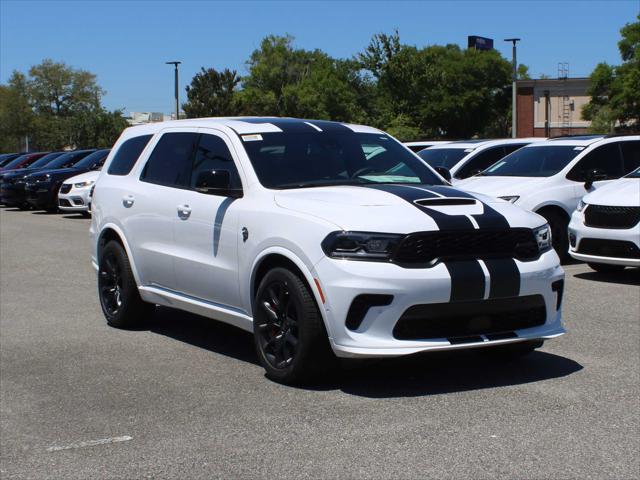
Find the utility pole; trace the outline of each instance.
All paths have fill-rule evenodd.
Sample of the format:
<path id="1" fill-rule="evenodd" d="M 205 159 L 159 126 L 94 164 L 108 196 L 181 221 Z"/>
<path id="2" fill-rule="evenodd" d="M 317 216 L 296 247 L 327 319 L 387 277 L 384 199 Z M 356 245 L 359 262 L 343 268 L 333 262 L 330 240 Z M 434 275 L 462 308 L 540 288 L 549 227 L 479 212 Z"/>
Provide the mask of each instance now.
<path id="1" fill-rule="evenodd" d="M 519 38 L 509 38 L 503 40 L 507 42 L 512 42 L 512 66 L 513 70 L 512 77 L 512 138 L 517 138 L 517 113 L 516 109 L 517 91 L 516 83 L 517 81 L 517 71 L 516 48 L 516 43 L 522 39 Z"/>
<path id="2" fill-rule="evenodd" d="M 176 120 L 180 119 L 179 118 L 179 81 L 178 66 L 182 63 L 179 61 L 170 61 L 164 63 L 167 64 L 174 65 L 175 79 L 175 95 L 176 115 Z"/>

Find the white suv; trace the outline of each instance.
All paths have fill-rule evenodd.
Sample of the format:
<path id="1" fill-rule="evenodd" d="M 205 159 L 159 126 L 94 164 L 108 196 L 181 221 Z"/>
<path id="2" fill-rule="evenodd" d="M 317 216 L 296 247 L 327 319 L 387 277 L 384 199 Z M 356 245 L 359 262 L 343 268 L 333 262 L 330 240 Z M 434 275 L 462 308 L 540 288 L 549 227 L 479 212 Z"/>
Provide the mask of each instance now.
<path id="1" fill-rule="evenodd" d="M 567 229 L 571 215 L 583 196 L 629 173 L 640 165 L 640 136 L 634 136 L 570 138 L 560 139 L 530 144 L 504 158 L 476 176 L 460 182 L 456 186 L 465 190 L 498 197 L 544 216 L 552 228 L 554 247 L 561 258 L 567 258 L 569 246 Z"/>
<path id="2" fill-rule="evenodd" d="M 154 304 L 182 309 L 229 323 L 253 332 L 259 359 L 271 378 L 284 382 L 298 382 L 341 357 L 378 357 L 406 355 L 421 351 L 489 347 L 508 354 L 523 354 L 564 333 L 560 312 L 564 274 L 551 244 L 550 231 L 543 218 L 502 201 L 455 190 L 399 142 L 375 128 L 322 121 L 270 118 L 184 120 L 128 128 L 116 143 L 95 185 L 92 208 L 93 263 L 98 272 L 99 299 L 108 323 L 123 328 L 144 319 Z"/>

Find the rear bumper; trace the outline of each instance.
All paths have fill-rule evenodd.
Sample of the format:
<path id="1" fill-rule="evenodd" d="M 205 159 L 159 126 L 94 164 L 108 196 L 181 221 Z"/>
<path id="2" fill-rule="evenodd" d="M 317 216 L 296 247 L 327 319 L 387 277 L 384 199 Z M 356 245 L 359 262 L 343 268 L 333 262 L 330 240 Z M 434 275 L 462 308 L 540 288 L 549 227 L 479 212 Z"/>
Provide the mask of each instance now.
<path id="1" fill-rule="evenodd" d="M 572 257 L 578 260 L 590 263 L 596 263 L 640 267 L 640 257 L 634 250 L 640 250 L 640 223 L 629 229 L 613 229 L 588 227 L 584 223 L 584 215 L 580 212 L 574 211 L 569 227 L 570 246 L 569 252 Z M 627 244 L 631 248 L 625 252 L 618 246 Z M 588 242 L 592 244 L 586 248 Z M 587 243 L 582 242 L 587 239 Z"/>
<path id="2" fill-rule="evenodd" d="M 325 296 L 324 312 L 332 347 L 336 355 L 343 357 L 374 357 L 397 356 L 432 350 L 448 350 L 486 347 L 529 340 L 554 338 L 565 333 L 562 323 L 559 296 L 563 293 L 552 286 L 564 280 L 564 273 L 558 263 L 557 255 L 551 251 L 532 262 L 516 262 L 520 273 L 520 287 L 519 296 L 538 296 L 543 298 L 542 323 L 532 327 L 505 331 L 505 335 L 484 335 L 481 330 L 476 330 L 474 336 L 400 339 L 394 330 L 399 321 L 412 306 L 435 304 L 446 307 L 449 302 L 451 290 L 451 278 L 447 269 L 443 264 L 424 269 L 405 269 L 392 264 L 324 259 L 317 264 L 313 273 L 320 283 Z M 355 329 L 347 327 L 347 318 L 355 298 L 362 294 L 393 296 L 388 305 L 370 306 Z"/>

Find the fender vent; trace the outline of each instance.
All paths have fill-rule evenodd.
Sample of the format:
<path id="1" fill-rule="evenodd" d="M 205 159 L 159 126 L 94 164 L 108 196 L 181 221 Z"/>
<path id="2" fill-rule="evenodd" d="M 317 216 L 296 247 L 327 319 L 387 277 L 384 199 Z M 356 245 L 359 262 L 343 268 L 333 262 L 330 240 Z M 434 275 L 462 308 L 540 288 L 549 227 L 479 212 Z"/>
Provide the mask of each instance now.
<path id="1" fill-rule="evenodd" d="M 469 205 L 474 205 L 477 203 L 475 199 L 463 198 L 434 198 L 430 199 L 425 199 L 415 200 L 415 204 L 427 207 L 434 206 L 446 206 Z"/>

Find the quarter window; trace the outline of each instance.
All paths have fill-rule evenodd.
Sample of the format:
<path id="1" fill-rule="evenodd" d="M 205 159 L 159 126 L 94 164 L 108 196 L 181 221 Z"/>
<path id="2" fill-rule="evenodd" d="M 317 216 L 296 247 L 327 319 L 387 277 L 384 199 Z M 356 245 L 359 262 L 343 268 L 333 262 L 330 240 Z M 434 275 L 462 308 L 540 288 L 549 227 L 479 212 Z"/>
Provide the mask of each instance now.
<path id="1" fill-rule="evenodd" d="M 107 173 L 111 175 L 119 175 L 121 176 L 128 175 L 152 136 L 153 135 L 144 135 L 132 138 L 124 142 L 119 148 L 109 166 Z"/>
<path id="2" fill-rule="evenodd" d="M 196 144 L 198 138 L 198 134 L 194 132 L 177 132 L 175 133 L 166 133 L 161 137 L 150 156 L 145 166 L 141 176 L 141 180 L 147 182 L 166 186 L 184 188 L 188 188 L 191 168 L 191 163 Z"/>
<path id="3" fill-rule="evenodd" d="M 207 134 L 201 134 L 196 152 L 190 177 L 190 187 L 195 188 L 197 178 L 200 172 L 215 170 L 226 170 L 230 172 L 231 188 L 240 188 L 242 187 L 238 171 L 234 163 L 233 158 L 226 144 L 223 139 L 215 135 Z"/>

